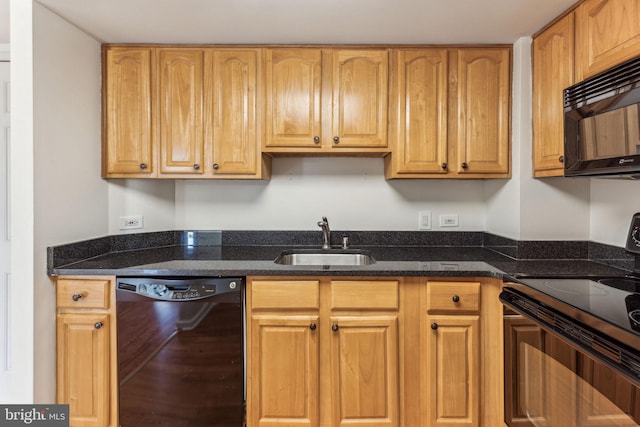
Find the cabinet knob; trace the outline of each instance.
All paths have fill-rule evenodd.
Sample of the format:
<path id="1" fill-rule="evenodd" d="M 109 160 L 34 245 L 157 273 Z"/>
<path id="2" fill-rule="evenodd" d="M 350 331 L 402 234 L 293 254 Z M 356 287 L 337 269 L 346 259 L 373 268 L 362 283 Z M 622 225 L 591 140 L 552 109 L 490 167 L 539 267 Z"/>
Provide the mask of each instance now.
<path id="1" fill-rule="evenodd" d="M 339 330 L 339 328 L 338 324 L 333 324 L 331 328 L 333 332 L 334 331 L 335 332 Z"/>
<path id="2" fill-rule="evenodd" d="M 78 301 L 84 296 L 81 294 L 74 294 L 72 297 L 73 301 Z"/>
<path id="3" fill-rule="evenodd" d="M 94 324 L 94 328 L 97 329 L 101 329 L 103 326 L 103 322 L 97 322 Z"/>
<path id="4" fill-rule="evenodd" d="M 452 300 L 454 303 L 458 303 L 460 301 L 460 297 L 458 295 L 454 295 L 452 296 Z"/>
<path id="5" fill-rule="evenodd" d="M 139 166 L 140 170 L 141 168 L 142 170 L 147 169 L 148 165 L 145 163 L 141 163 Z"/>
<path id="6" fill-rule="evenodd" d="M 444 170 L 446 170 L 448 166 L 449 165 L 445 162 L 441 164 L 441 168 Z"/>
<path id="7" fill-rule="evenodd" d="M 333 139 L 334 143 L 337 144 L 339 143 L 340 139 L 338 136 L 334 136 Z"/>
<path id="8" fill-rule="evenodd" d="M 468 164 L 465 162 L 464 161 L 461 165 L 461 166 L 463 169 L 467 169 L 468 168 Z"/>
<path id="9" fill-rule="evenodd" d="M 559 156 L 559 159 L 558 159 L 560 163 L 564 163 L 564 156 L 563 155 Z"/>
<path id="10" fill-rule="evenodd" d="M 437 330 L 438 328 L 438 324 L 435 322 L 434 321 L 431 325 L 431 329 L 433 330 Z"/>
<path id="11" fill-rule="evenodd" d="M 196 164 L 193 165 L 193 169 L 195 170 L 199 170 L 200 169 L 200 165 L 196 163 Z"/>
<path id="12" fill-rule="evenodd" d="M 213 169 L 216 170 L 220 169 L 219 168 L 219 164 L 215 163 L 213 165 Z"/>
<path id="13" fill-rule="evenodd" d="M 314 143 L 318 144 L 320 141 L 320 137 L 318 136 L 314 136 L 313 140 L 314 142 Z"/>
<path id="14" fill-rule="evenodd" d="M 315 323 L 311 323 L 309 326 L 310 330 L 316 330 L 317 326 Z"/>

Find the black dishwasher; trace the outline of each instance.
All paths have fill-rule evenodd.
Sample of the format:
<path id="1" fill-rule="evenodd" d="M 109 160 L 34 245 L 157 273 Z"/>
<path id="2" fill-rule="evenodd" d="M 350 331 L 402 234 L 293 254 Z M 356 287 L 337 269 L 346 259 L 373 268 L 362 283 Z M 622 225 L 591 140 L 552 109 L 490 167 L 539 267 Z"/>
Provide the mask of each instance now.
<path id="1" fill-rule="evenodd" d="M 240 427 L 244 424 L 245 409 L 244 372 L 244 278 L 136 278 L 118 277 L 116 288 L 117 348 L 119 388 L 119 426 L 124 427 Z"/>

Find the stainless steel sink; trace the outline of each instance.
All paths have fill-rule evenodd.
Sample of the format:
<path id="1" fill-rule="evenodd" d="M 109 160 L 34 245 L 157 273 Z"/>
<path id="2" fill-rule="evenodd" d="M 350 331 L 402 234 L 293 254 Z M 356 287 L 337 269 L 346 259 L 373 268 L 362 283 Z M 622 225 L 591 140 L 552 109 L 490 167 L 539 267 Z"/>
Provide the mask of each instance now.
<path id="1" fill-rule="evenodd" d="M 274 263 L 285 265 L 304 265 L 308 266 L 319 265 L 339 265 L 354 266 L 375 264 L 376 260 L 365 251 L 360 250 L 338 249 L 297 249 L 295 250 L 288 250 L 284 251 L 275 259 Z"/>

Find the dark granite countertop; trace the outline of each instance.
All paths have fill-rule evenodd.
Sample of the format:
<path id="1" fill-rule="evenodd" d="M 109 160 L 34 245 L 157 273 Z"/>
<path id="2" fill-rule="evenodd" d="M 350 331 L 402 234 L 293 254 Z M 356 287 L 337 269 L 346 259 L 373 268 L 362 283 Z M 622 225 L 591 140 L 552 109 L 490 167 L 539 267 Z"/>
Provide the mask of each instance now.
<path id="1" fill-rule="evenodd" d="M 350 232 L 355 244 L 351 248 L 367 250 L 375 259 L 376 263 L 363 266 L 290 266 L 273 263 L 281 251 L 294 248 L 317 248 L 316 242 L 320 241 L 316 232 L 166 232 L 111 236 L 48 248 L 48 274 L 55 275 L 179 276 L 227 276 L 270 275 L 284 276 L 309 275 L 354 276 L 482 276 L 506 279 L 525 276 L 556 277 L 620 276 L 627 274 L 634 264 L 634 259 L 614 248 L 605 248 L 605 252 L 615 252 L 608 260 L 589 259 L 589 253 L 603 252 L 602 248 L 591 249 L 581 241 L 576 244 L 545 242 L 537 243 L 543 246 L 536 252 L 533 245 L 522 246 L 520 242 L 476 232 L 442 233 L 408 232 Z M 564 259 L 517 258 L 517 253 L 557 253 L 563 248 L 572 255 Z"/>

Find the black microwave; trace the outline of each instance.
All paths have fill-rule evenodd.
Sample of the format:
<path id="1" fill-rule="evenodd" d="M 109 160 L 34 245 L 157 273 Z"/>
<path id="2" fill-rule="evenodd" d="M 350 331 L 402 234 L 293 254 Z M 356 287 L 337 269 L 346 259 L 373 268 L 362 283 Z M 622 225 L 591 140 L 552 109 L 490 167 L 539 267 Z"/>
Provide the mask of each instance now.
<path id="1" fill-rule="evenodd" d="M 640 179 L 640 56 L 585 80 L 564 90 L 564 175 L 568 177 L 575 176 L 613 176 L 617 175 Z"/>

